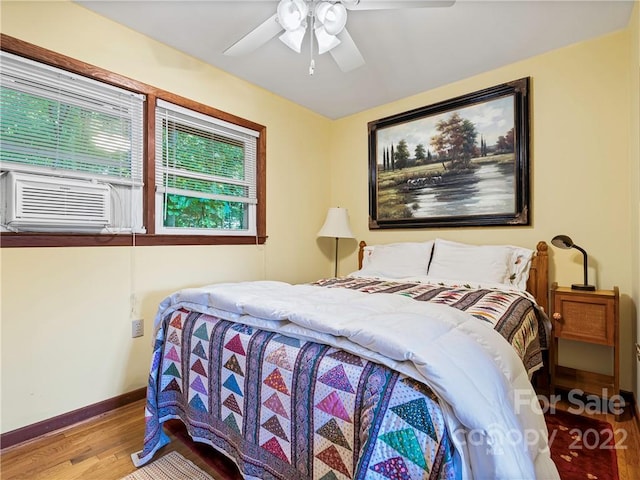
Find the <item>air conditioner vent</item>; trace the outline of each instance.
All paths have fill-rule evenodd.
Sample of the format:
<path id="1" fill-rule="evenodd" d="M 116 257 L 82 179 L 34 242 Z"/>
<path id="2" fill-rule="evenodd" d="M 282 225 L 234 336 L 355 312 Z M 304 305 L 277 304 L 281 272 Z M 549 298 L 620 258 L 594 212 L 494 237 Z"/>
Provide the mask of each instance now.
<path id="1" fill-rule="evenodd" d="M 3 188 L 5 195 L 4 223 L 13 228 L 38 231 L 56 230 L 61 231 L 80 231 L 102 229 L 110 224 L 110 189 L 108 185 L 86 181 L 13 172 L 7 172 L 3 178 Z"/>

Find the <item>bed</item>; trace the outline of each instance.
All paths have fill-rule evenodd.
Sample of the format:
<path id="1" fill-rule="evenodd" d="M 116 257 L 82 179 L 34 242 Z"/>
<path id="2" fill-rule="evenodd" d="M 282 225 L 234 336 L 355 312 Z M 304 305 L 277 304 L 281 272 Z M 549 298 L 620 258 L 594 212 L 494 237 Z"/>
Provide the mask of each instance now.
<path id="1" fill-rule="evenodd" d="M 181 419 L 193 440 L 207 443 L 233 460 L 245 478 L 295 479 L 560 478 L 549 454 L 546 425 L 530 380 L 542 366 L 542 354 L 547 342 L 548 275 L 547 244 L 539 242 L 535 251 L 513 246 L 474 246 L 437 239 L 433 241 L 369 246 L 360 242 L 359 269 L 346 277 L 321 279 L 310 284 L 293 285 L 270 281 L 223 283 L 181 290 L 169 296 L 159 305 L 145 411 L 145 436 L 142 450 L 131 456 L 137 467 L 151 460 L 156 451 L 169 441 L 161 426 L 169 419 Z"/>

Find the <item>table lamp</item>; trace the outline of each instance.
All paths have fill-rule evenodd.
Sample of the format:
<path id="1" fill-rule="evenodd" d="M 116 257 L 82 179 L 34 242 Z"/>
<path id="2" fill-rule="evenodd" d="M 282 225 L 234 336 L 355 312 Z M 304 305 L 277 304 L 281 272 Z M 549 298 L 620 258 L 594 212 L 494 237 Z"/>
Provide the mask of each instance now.
<path id="1" fill-rule="evenodd" d="M 331 207 L 329 210 L 324 224 L 318 233 L 318 237 L 331 237 L 335 238 L 335 267 L 334 276 L 337 277 L 338 251 L 338 238 L 355 238 L 350 228 L 347 208 Z"/>
<path id="2" fill-rule="evenodd" d="M 588 263 L 588 259 L 587 252 L 579 246 L 575 245 L 570 237 L 565 235 L 557 235 L 550 241 L 553 245 L 559 248 L 566 249 L 574 248 L 579 251 L 583 254 L 584 284 L 572 284 L 571 288 L 577 290 L 591 291 L 595 290 L 595 286 L 588 284 L 588 275 L 587 271 Z"/>

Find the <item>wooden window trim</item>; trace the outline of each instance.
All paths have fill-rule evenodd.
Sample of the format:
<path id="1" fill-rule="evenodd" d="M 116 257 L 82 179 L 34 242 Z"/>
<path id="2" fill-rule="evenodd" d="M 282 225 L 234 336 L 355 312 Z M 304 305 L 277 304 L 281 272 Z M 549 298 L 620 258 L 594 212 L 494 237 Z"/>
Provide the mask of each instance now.
<path id="1" fill-rule="evenodd" d="M 143 246 L 162 245 L 225 245 L 264 244 L 267 238 L 266 231 L 266 127 L 256 123 L 200 103 L 54 52 L 4 34 L 0 34 L 0 48 L 4 51 L 63 69 L 148 96 L 145 114 L 146 137 L 144 147 L 144 174 L 145 184 L 143 196 L 143 221 L 148 233 L 113 235 L 106 234 L 36 233 L 0 233 L 0 247 L 126 246 L 137 245 Z M 155 234 L 155 106 L 158 98 L 210 116 L 259 132 L 257 148 L 257 188 L 256 235 L 249 236 L 229 235 L 163 235 Z"/>

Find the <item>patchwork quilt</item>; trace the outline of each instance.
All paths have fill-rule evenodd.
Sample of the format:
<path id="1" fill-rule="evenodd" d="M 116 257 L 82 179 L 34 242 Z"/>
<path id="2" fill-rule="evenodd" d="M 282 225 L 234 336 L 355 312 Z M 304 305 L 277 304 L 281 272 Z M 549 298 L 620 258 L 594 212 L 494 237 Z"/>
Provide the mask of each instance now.
<path id="1" fill-rule="evenodd" d="M 529 376 L 542 367 L 542 348 L 548 348 L 547 335 L 545 325 L 546 317 L 539 307 L 526 294 L 513 290 L 480 289 L 462 285 L 458 286 L 410 282 L 395 282 L 369 278 L 344 277 L 318 280 L 314 285 L 332 288 L 346 288 L 367 293 L 389 293 L 402 295 L 418 300 L 447 305 L 466 312 L 482 321 L 487 322 L 510 343 L 523 362 Z"/>
<path id="2" fill-rule="evenodd" d="M 329 279 L 309 285 L 292 285 L 281 282 L 246 282 L 212 285 L 178 291 L 161 301 L 156 319 L 156 334 L 147 394 L 144 448 L 131 456 L 137 467 L 151 460 L 155 452 L 169 441 L 161 426 L 165 420 L 180 418 L 194 440 L 205 442 L 233 458 L 246 478 L 275 479 L 332 479 L 523 478 L 559 478 L 549 455 L 546 426 L 527 375 L 538 367 L 543 328 L 534 304 L 522 294 L 412 283 L 402 284 L 369 279 Z"/>
<path id="3" fill-rule="evenodd" d="M 165 318 L 156 340 L 147 404 L 145 450 L 138 454 L 139 459 L 147 457 L 164 443 L 161 421 L 180 417 L 192 437 L 208 443 L 230 455 L 245 475 L 265 479 L 319 479 L 323 480 L 369 478 L 420 479 L 455 478 L 453 448 L 448 436 L 442 412 L 433 393 L 424 385 L 389 368 L 327 345 L 302 340 L 219 319 L 213 316 L 180 309 Z"/>

